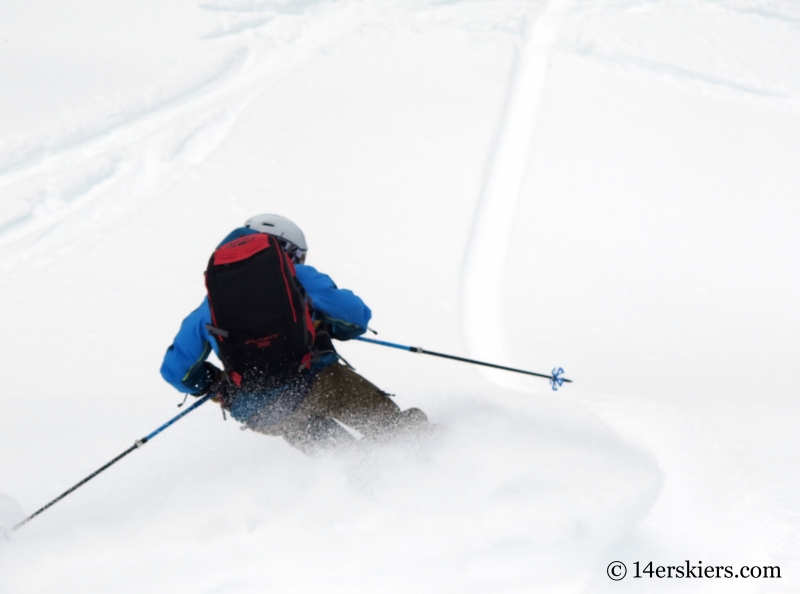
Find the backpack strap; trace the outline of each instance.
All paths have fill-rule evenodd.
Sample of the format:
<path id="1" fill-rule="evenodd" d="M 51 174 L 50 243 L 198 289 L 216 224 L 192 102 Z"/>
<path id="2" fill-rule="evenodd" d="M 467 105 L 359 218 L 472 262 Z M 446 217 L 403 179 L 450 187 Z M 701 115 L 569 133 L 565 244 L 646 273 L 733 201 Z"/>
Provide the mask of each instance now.
<path id="1" fill-rule="evenodd" d="M 216 327 L 211 324 L 206 324 L 205 326 L 208 332 L 211 334 L 225 338 L 229 337 L 230 333 L 227 331 Z"/>

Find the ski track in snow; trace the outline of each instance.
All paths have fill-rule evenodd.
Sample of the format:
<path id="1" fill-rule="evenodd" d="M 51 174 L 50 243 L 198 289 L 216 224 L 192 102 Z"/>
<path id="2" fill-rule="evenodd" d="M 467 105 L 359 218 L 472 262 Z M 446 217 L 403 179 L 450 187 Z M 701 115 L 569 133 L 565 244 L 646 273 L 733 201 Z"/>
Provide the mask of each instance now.
<path id="1" fill-rule="evenodd" d="M 144 110 L 120 115 L 110 125 L 87 133 L 75 134 L 25 150 L 16 157 L 13 152 L 0 167 L 0 189 L 6 199 L 0 211 L 0 268 L 8 271 L 37 254 L 52 253 L 53 248 L 67 240 L 74 241 L 84 230 L 79 224 L 54 241 L 41 241 L 69 220 L 89 210 L 93 229 L 101 219 L 106 229 L 121 216 L 130 214 L 140 207 L 138 196 L 155 193 L 182 175 L 187 168 L 201 163 L 224 139 L 240 115 L 257 96 L 272 84 L 294 71 L 304 62 L 360 24 L 364 17 L 342 7 L 334 15 L 324 11 L 309 17 L 308 12 L 314 5 L 304 6 L 290 6 L 282 12 L 276 5 L 269 5 L 269 10 L 295 20 L 284 26 L 292 33 L 285 39 L 278 35 L 277 46 L 259 44 L 245 38 L 218 70 L 187 89 Z M 247 32 L 250 27 L 233 25 L 224 35 L 231 36 Z M 221 5 L 216 10 L 223 12 L 242 10 Z M 250 10 L 264 10 L 263 6 L 247 4 Z M 101 204 L 108 195 L 115 197 L 107 204 Z"/>
<path id="2" fill-rule="evenodd" d="M 239 50 L 227 61 L 220 72 L 203 83 L 147 111 L 122 118 L 119 123 L 76 140 L 69 140 L 53 148 L 43 147 L 29 151 L 24 161 L 5 166 L 5 172 L 0 178 L 0 188 L 8 195 L 20 194 L 17 202 L 25 212 L 14 221 L 6 221 L 0 239 L 0 247 L 9 246 L 33 236 L 40 237 L 107 194 L 108 187 L 130 185 L 132 190 L 141 192 L 143 184 L 154 183 L 165 174 L 170 174 L 175 165 L 163 153 L 163 147 L 176 142 L 181 137 L 191 137 L 211 119 L 220 96 L 243 69 L 247 61 L 247 50 Z M 82 186 L 79 196 L 70 199 L 65 188 L 71 185 Z M 112 154 L 115 165 L 110 171 L 102 161 Z M 108 170 L 108 175 L 98 176 L 99 170 Z"/>
<path id="3" fill-rule="evenodd" d="M 547 75 L 549 59 L 563 20 L 571 5 L 571 0 L 549 0 L 543 11 L 529 13 L 522 45 L 517 51 L 506 104 L 503 111 L 496 145 L 491 152 L 479 203 L 463 266 L 461 305 L 463 333 L 470 353 L 476 358 L 508 366 L 519 365 L 506 355 L 501 299 L 502 280 L 506 270 L 503 264 L 508 247 L 514 215 L 530 154 L 530 145 L 537 121 Z M 529 385 L 517 376 L 499 371 L 482 369 L 482 373 L 503 387 L 525 391 L 530 390 Z M 550 371 L 536 370 L 542 374 Z"/>

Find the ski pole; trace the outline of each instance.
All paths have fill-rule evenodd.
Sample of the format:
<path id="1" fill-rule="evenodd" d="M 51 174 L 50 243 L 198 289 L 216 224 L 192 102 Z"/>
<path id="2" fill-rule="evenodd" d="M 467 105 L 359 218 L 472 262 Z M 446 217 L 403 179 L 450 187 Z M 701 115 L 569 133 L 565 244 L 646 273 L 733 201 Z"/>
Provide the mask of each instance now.
<path id="1" fill-rule="evenodd" d="M 564 382 L 571 383 L 572 380 L 561 377 L 565 371 L 560 367 L 554 368 L 550 375 L 538 373 L 520 369 L 490 363 L 427 350 L 420 347 L 415 347 L 384 341 L 359 336 L 355 338 L 361 341 L 418 353 L 430 355 L 459 361 L 513 372 L 544 378 L 549 379 L 553 390 L 557 390 Z"/>
<path id="2" fill-rule="evenodd" d="M 129 448 L 53 500 L 38 510 L 16 525 L 12 531 L 15 531 L 68 495 L 93 478 L 135 450 L 142 446 L 154 437 L 184 416 L 204 403 L 212 397 L 214 393 L 209 393 L 201 398 L 192 405 L 146 436 L 138 440 Z"/>

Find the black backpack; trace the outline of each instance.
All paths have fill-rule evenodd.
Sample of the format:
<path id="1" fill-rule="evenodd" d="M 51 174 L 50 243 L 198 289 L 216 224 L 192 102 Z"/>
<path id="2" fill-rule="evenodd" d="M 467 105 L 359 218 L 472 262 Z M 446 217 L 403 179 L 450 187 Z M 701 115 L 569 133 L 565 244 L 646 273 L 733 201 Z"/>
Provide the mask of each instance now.
<path id="1" fill-rule="evenodd" d="M 308 299 L 302 286 L 297 279 L 293 263 L 281 247 L 278 239 L 268 234 L 259 233 L 242 236 L 220 246 L 210 258 L 205 276 L 212 321 L 207 327 L 217 340 L 220 357 L 230 377 L 236 385 L 260 388 L 282 384 L 311 365 L 315 331 L 309 311 Z"/>

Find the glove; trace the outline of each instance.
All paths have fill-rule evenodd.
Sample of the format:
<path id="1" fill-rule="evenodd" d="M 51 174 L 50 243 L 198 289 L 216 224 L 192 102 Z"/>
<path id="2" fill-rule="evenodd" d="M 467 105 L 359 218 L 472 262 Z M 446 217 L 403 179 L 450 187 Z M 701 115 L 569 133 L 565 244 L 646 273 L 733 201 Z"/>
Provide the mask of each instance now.
<path id="1" fill-rule="evenodd" d="M 193 397 L 200 397 L 210 393 L 215 393 L 219 390 L 220 386 L 224 380 L 224 375 L 222 371 L 212 364 L 206 361 L 202 365 L 200 372 L 201 377 L 205 376 L 205 378 L 198 383 L 204 384 L 204 388 L 191 394 Z"/>
<path id="2" fill-rule="evenodd" d="M 212 394 L 211 400 L 219 404 L 225 409 L 229 409 L 233 400 L 235 388 L 228 379 L 227 374 L 209 362 L 203 362 L 203 368 L 207 376 L 207 387 L 202 391 L 191 395 L 197 397 Z"/>
<path id="3" fill-rule="evenodd" d="M 330 326 L 330 333 L 333 338 L 341 341 L 345 341 L 353 339 L 365 333 L 367 329 L 356 325 L 338 321 L 336 322 L 332 322 Z"/>

